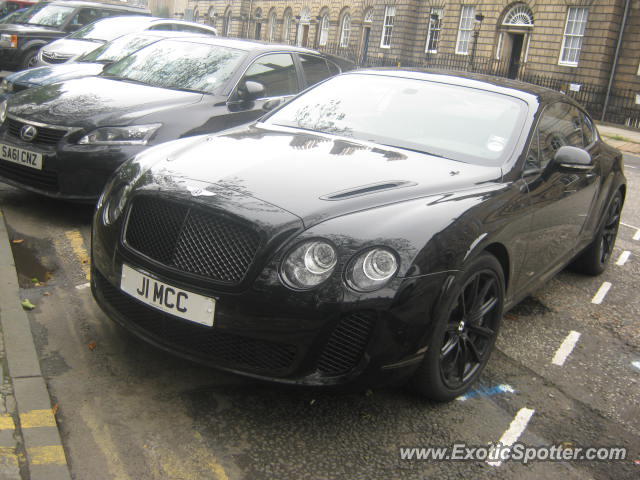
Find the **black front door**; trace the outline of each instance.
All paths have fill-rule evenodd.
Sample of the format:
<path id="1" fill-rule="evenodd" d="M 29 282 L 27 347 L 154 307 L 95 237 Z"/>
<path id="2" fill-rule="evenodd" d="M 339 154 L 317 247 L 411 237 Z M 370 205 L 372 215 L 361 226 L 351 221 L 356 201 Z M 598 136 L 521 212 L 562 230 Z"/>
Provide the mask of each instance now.
<path id="1" fill-rule="evenodd" d="M 366 64 L 368 52 L 369 42 L 370 35 L 371 29 L 370 27 L 366 27 L 364 28 L 363 39 L 363 43 L 362 64 Z"/>
<path id="2" fill-rule="evenodd" d="M 510 33 L 511 41 L 512 45 L 511 52 L 509 60 L 509 66 L 508 77 L 512 79 L 517 78 L 520 67 L 520 62 L 524 40 L 524 34 L 516 34 Z"/>

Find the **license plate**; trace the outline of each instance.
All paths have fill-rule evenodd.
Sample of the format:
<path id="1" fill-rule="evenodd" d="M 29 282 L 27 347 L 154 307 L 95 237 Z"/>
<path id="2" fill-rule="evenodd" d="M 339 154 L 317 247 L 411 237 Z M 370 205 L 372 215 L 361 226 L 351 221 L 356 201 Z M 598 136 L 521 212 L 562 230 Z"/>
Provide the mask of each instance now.
<path id="1" fill-rule="evenodd" d="M 215 311 L 215 299 L 181 289 L 148 276 L 123 263 L 120 288 L 127 294 L 159 310 L 196 323 L 213 327 Z"/>
<path id="2" fill-rule="evenodd" d="M 0 144 L 0 158 L 17 164 L 36 169 L 42 170 L 43 158 L 42 154 L 4 144 Z"/>

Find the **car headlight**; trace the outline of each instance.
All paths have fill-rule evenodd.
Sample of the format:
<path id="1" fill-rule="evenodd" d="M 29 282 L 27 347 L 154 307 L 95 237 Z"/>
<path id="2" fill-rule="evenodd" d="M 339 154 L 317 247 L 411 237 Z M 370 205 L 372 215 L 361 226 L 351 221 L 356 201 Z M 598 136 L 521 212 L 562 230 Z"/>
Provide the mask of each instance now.
<path id="1" fill-rule="evenodd" d="M 123 127 L 105 127 L 97 128 L 80 139 L 78 143 L 84 145 L 146 145 L 150 138 L 163 124 L 136 125 Z"/>
<path id="2" fill-rule="evenodd" d="M 9 93 L 13 91 L 13 83 L 4 78 L 0 84 L 0 93 L 4 94 L 5 93 Z"/>
<path id="3" fill-rule="evenodd" d="M 1 35 L 0 36 L 0 47 L 9 48 L 17 48 L 18 46 L 18 39 L 17 35 L 3 34 Z"/>
<path id="4" fill-rule="evenodd" d="M 374 248 L 357 255 L 347 268 L 347 281 L 350 286 L 356 290 L 366 292 L 373 291 L 383 287 L 398 271 L 399 266 L 396 254 L 389 249 L 385 248 Z"/>
<path id="5" fill-rule="evenodd" d="M 4 123 L 6 119 L 7 115 L 7 102 L 8 101 L 4 100 L 0 102 L 0 124 Z"/>
<path id="6" fill-rule="evenodd" d="M 103 216 L 104 223 L 107 225 L 112 225 L 121 215 L 125 207 L 129 192 L 131 191 L 132 183 L 115 182 L 108 192 L 105 193 Z"/>
<path id="7" fill-rule="evenodd" d="M 325 240 L 310 240 L 297 245 L 285 258 L 282 263 L 281 270 L 282 275 L 287 284 L 298 289 L 309 289 L 318 285 L 329 278 L 335 268 L 337 261 L 337 253 L 335 247 Z"/>

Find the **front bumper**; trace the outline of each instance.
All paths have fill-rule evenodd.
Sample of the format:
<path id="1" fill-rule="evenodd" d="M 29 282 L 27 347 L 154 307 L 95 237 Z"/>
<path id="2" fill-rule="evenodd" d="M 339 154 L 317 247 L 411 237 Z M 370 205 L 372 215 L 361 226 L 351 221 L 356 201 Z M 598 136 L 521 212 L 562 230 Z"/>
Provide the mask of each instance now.
<path id="1" fill-rule="evenodd" d="M 92 203 L 97 201 L 109 177 L 121 164 L 144 149 L 144 146 L 101 146 L 79 145 L 69 142 L 64 138 L 54 145 L 46 145 L 26 142 L 11 134 L 5 126 L 0 133 L 0 143 L 43 154 L 42 171 L 0 159 L 0 180 L 14 186 L 49 197 L 73 201 Z"/>
<path id="2" fill-rule="evenodd" d="M 223 370 L 255 378 L 287 384 L 327 386 L 345 384 L 382 385 L 402 383 L 414 372 L 423 357 L 430 333 L 432 313 L 448 274 L 444 273 L 404 279 L 397 278 L 379 292 L 361 297 L 331 285 L 316 291 L 294 292 L 280 284 L 265 285 L 258 280 L 246 290 L 228 292 L 211 290 L 210 286 L 156 274 L 146 261 L 118 246 L 111 252 L 104 251 L 94 229 L 91 287 L 96 301 L 110 318 L 140 338 L 176 355 Z M 215 321 L 213 327 L 202 326 L 157 310 L 124 293 L 119 287 L 123 262 L 162 282 L 216 299 Z"/>

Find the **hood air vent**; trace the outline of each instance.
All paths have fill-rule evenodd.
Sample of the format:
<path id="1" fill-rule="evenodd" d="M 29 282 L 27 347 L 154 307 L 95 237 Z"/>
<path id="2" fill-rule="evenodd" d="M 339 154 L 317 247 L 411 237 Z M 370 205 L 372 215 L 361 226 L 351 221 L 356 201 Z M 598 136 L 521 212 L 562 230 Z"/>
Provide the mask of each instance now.
<path id="1" fill-rule="evenodd" d="M 336 192 L 326 195 L 320 197 L 319 199 L 331 201 L 342 200 L 388 190 L 418 185 L 414 182 L 406 181 L 387 181 L 378 183 L 360 186 Z"/>

